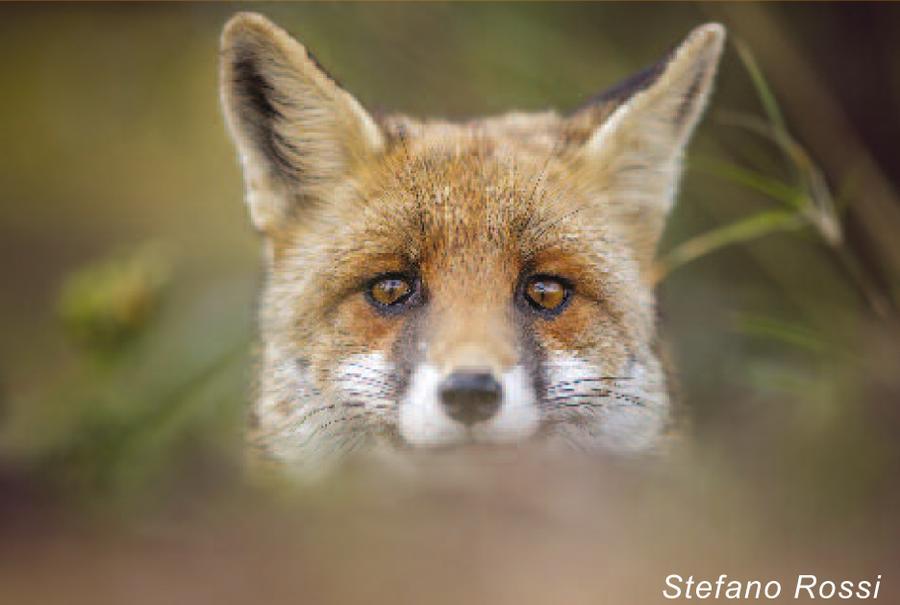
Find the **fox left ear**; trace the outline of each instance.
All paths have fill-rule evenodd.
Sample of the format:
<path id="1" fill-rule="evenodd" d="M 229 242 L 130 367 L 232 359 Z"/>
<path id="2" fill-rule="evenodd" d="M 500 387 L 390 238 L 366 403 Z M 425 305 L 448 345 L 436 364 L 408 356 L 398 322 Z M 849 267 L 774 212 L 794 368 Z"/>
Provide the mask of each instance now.
<path id="1" fill-rule="evenodd" d="M 722 25 L 712 23 L 698 27 L 663 61 L 628 80 L 592 102 L 570 118 L 573 124 L 594 123 L 578 153 L 580 168 L 586 172 L 584 178 L 600 187 L 609 205 L 625 224 L 638 258 L 645 267 L 650 266 L 669 211 L 673 205 L 681 170 L 681 157 L 706 104 L 724 44 L 725 30 Z"/>
<path id="2" fill-rule="evenodd" d="M 384 149 L 384 136 L 377 124 L 356 99 L 342 88 L 318 64 L 309 52 L 286 32 L 257 13 L 239 13 L 229 20 L 222 33 L 220 63 L 220 93 L 227 125 L 238 150 L 244 171 L 247 201 L 254 225 L 262 232 L 270 234 L 279 230 L 306 207 L 325 200 L 342 179 Z"/>

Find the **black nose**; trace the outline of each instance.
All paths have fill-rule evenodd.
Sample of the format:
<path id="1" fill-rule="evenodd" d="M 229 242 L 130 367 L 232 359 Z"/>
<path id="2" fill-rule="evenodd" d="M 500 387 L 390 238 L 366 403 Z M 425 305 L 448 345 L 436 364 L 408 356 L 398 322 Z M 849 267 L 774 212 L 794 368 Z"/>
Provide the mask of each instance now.
<path id="1" fill-rule="evenodd" d="M 444 407 L 450 417 L 466 425 L 472 425 L 489 419 L 496 413 L 500 406 L 502 391 L 501 385 L 490 372 L 473 370 L 453 372 L 439 385 L 439 394 Z"/>

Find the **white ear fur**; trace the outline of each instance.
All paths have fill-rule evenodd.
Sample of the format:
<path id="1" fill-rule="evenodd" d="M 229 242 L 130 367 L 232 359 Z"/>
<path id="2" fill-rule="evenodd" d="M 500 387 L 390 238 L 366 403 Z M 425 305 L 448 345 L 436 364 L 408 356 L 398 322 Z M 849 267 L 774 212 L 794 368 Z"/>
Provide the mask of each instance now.
<path id="1" fill-rule="evenodd" d="M 304 47 L 284 31 L 260 15 L 252 13 L 238 13 L 226 24 L 221 38 L 220 93 L 227 125 L 238 150 L 244 173 L 247 198 L 252 220 L 258 229 L 268 232 L 278 228 L 293 211 L 295 205 L 313 199 L 319 199 L 355 166 L 381 151 L 385 143 L 382 131 L 355 98 L 341 88 L 317 63 Z"/>
<path id="2" fill-rule="evenodd" d="M 711 23 L 696 28 L 670 56 L 653 82 L 633 95 L 613 112 L 591 135 L 582 149 L 583 164 L 603 186 L 623 220 L 630 225 L 638 255 L 644 261 L 651 260 L 677 191 L 683 152 L 707 102 L 725 40 L 725 28 L 719 24 Z"/>

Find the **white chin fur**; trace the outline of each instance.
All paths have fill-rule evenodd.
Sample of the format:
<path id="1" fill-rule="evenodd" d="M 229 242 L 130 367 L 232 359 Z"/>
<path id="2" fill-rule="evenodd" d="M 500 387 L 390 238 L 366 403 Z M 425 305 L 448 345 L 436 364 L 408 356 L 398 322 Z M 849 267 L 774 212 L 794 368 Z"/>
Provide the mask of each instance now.
<path id="1" fill-rule="evenodd" d="M 443 377 L 442 373 L 431 364 L 421 364 L 412 374 L 409 386 L 399 408 L 399 431 L 404 440 L 414 446 L 439 446 L 471 442 L 480 443 L 506 443 L 520 441 L 534 434 L 541 422 L 535 394 L 529 380 L 527 371 L 521 366 L 515 366 L 502 374 L 501 381 L 503 397 L 501 407 L 495 416 L 470 428 L 452 419 L 444 410 L 438 395 L 438 386 Z"/>

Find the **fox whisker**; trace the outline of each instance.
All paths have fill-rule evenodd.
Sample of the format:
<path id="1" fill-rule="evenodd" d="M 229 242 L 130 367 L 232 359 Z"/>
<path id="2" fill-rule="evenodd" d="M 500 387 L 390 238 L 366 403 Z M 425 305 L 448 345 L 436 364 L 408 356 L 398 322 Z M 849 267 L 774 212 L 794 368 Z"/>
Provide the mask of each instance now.
<path id="1" fill-rule="evenodd" d="M 592 389 L 587 393 L 570 393 L 554 396 L 544 399 L 545 403 L 560 405 L 565 405 L 565 402 L 575 399 L 582 399 L 603 400 L 603 405 L 608 405 L 610 399 L 615 400 L 625 401 L 633 405 L 642 406 L 646 405 L 646 398 L 632 393 L 625 393 L 612 389 Z"/>
<path id="2" fill-rule="evenodd" d="M 553 218 L 542 222 L 538 231 L 531 236 L 531 239 L 536 242 L 540 241 L 546 233 L 566 220 L 574 216 L 587 209 L 590 205 L 584 204 L 570 211 L 557 215 Z"/>
<path id="3" fill-rule="evenodd" d="M 312 416 L 325 411 L 333 409 L 338 405 L 335 403 L 330 403 L 328 404 L 324 404 L 307 411 L 298 421 L 298 424 L 302 424 L 306 422 Z"/>
<path id="4" fill-rule="evenodd" d="M 600 376 L 596 377 L 588 377 L 556 382 L 552 384 L 550 388 L 555 388 L 561 386 L 565 386 L 581 384 L 589 382 L 599 382 L 617 380 L 632 380 L 634 376 Z"/>
<path id="5" fill-rule="evenodd" d="M 313 430 L 313 434 L 320 432 L 336 424 L 341 423 L 341 428 L 349 428 L 343 424 L 348 422 L 362 420 L 369 416 L 369 414 L 365 412 L 357 414 L 350 415 L 332 419 L 318 425 Z"/>

